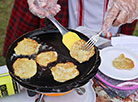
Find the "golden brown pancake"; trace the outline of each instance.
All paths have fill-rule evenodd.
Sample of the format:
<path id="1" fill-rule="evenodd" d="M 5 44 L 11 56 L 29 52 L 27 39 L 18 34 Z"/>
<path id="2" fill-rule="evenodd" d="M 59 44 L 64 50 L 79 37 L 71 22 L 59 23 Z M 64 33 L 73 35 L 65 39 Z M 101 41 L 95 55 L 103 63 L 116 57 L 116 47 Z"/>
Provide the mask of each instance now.
<path id="1" fill-rule="evenodd" d="M 134 62 L 130 59 L 125 57 L 124 54 L 119 54 L 121 55 L 113 60 L 113 65 L 115 68 L 122 69 L 126 69 L 130 70 L 134 68 Z"/>
<path id="2" fill-rule="evenodd" d="M 27 38 L 29 39 L 25 38 L 21 41 L 20 42 L 19 41 L 17 45 L 14 49 L 14 50 L 17 55 L 31 55 L 37 53 L 38 51 L 39 46 L 40 46 L 35 40 L 31 39 Z"/>
<path id="3" fill-rule="evenodd" d="M 59 63 L 54 67 L 52 67 L 51 72 L 52 70 L 52 74 L 55 80 L 59 82 L 64 82 L 68 80 L 72 79 L 79 75 L 79 72 L 76 65 L 75 66 L 72 62 L 68 62 L 66 63 Z"/>
<path id="4" fill-rule="evenodd" d="M 37 55 L 36 57 L 36 61 L 39 65 L 44 66 L 46 66 L 50 63 L 56 61 L 58 56 L 57 52 L 53 51 L 46 51 L 48 52 L 43 52 Z"/>
<path id="5" fill-rule="evenodd" d="M 19 77 L 23 79 L 25 79 L 30 78 L 36 74 L 37 70 L 37 65 L 35 61 L 31 59 L 30 61 L 28 58 L 18 58 L 13 64 L 14 74 Z"/>
<path id="6" fill-rule="evenodd" d="M 92 57 L 95 53 L 95 51 L 94 46 L 90 51 L 82 50 L 81 49 L 86 42 L 85 41 L 81 39 L 81 40 L 76 41 L 72 46 L 70 51 L 70 55 L 75 59 L 81 63 L 89 60 L 91 56 Z"/>

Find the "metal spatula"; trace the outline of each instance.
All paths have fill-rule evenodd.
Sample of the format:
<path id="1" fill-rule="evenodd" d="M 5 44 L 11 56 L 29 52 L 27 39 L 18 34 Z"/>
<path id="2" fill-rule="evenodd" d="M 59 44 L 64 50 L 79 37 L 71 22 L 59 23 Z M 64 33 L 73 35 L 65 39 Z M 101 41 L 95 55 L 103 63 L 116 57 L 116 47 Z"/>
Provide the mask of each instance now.
<path id="1" fill-rule="evenodd" d="M 59 30 L 63 36 L 62 42 L 63 42 L 66 47 L 70 50 L 71 47 L 73 43 L 79 40 L 80 40 L 80 38 L 76 33 L 72 32 L 69 31 L 58 22 L 54 17 L 54 16 L 49 13 L 49 8 L 47 7 L 44 8 L 47 12 L 47 17 L 51 22 L 52 20 L 52 22 Z M 39 1 L 37 1 L 35 2 L 39 5 L 41 5 Z M 55 6 L 56 4 L 56 2 L 55 2 L 51 5 Z M 39 8 L 43 8 L 44 7 L 41 7 Z"/>
<path id="2" fill-rule="evenodd" d="M 66 47 L 70 50 L 72 45 L 73 45 L 73 43 L 81 39 L 76 33 L 69 31 L 58 22 L 54 17 L 55 16 L 50 15 L 48 16 L 49 20 L 51 20 L 59 30 L 63 36 L 62 42 L 63 42 Z"/>

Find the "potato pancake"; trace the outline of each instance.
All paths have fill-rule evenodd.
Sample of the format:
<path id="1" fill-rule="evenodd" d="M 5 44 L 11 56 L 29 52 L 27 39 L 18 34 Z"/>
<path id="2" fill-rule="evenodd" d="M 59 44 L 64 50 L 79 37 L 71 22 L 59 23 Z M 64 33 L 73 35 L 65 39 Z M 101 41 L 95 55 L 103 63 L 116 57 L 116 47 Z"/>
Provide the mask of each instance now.
<path id="1" fill-rule="evenodd" d="M 39 65 L 47 67 L 46 66 L 50 63 L 56 61 L 58 57 L 58 55 L 56 51 L 46 51 L 48 52 L 43 52 L 37 55 L 36 57 L 36 61 Z"/>
<path id="2" fill-rule="evenodd" d="M 95 48 L 93 47 L 90 51 L 82 50 L 83 45 L 86 43 L 85 41 L 81 39 L 81 40 L 75 42 L 72 46 L 70 52 L 71 57 L 72 57 L 81 63 L 89 60 L 91 56 L 92 57 L 95 53 Z"/>
<path id="3" fill-rule="evenodd" d="M 37 53 L 40 45 L 35 41 L 36 40 L 24 38 L 22 41 L 18 42 L 17 46 L 14 48 L 15 53 L 18 55 L 31 55 Z"/>
<path id="4" fill-rule="evenodd" d="M 68 80 L 72 79 L 79 75 L 79 72 L 76 65 L 75 66 L 72 62 L 68 62 L 66 63 L 59 63 L 54 67 L 51 68 L 52 74 L 54 78 L 54 80 L 58 81 L 59 82 L 64 82 Z"/>
<path id="5" fill-rule="evenodd" d="M 13 64 L 14 74 L 19 77 L 23 79 L 31 78 L 32 77 L 36 74 L 37 70 L 37 65 L 35 61 L 33 59 L 29 60 L 28 58 L 18 58 Z"/>
<path id="6" fill-rule="evenodd" d="M 126 69 L 130 70 L 134 68 L 134 62 L 130 59 L 125 57 L 124 54 L 120 54 L 120 56 L 114 59 L 113 62 L 112 62 L 114 67 L 120 69 Z"/>

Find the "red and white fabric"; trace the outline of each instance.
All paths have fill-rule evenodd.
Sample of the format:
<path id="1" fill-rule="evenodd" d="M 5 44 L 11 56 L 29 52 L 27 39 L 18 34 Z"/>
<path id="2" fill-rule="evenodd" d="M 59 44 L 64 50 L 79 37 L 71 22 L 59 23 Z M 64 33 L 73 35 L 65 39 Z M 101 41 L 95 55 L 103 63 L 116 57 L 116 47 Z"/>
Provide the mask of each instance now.
<path id="1" fill-rule="evenodd" d="M 111 0 L 99 0 L 101 1 L 95 0 L 71 0 L 67 1 L 69 2 L 69 27 L 75 29 L 73 28 L 77 28 L 79 26 L 84 26 L 89 28 L 95 31 L 97 31 L 97 32 L 101 30 L 106 12 L 109 6 L 109 4 Z M 118 30 L 118 27 L 111 27 L 109 31 L 110 33 L 111 31 L 114 35 Z"/>

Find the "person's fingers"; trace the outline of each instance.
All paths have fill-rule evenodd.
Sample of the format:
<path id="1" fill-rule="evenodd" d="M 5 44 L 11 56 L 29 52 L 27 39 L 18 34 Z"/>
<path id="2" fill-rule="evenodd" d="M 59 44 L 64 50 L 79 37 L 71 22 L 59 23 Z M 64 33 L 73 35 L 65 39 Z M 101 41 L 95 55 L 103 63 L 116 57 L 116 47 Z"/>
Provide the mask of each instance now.
<path id="1" fill-rule="evenodd" d="M 49 0 L 38 0 L 41 2 L 47 2 Z"/>
<path id="2" fill-rule="evenodd" d="M 43 10 L 39 9 L 38 8 L 37 6 L 33 5 L 31 5 L 29 9 L 30 9 L 30 10 L 33 14 L 39 16 L 37 15 L 41 15 L 39 17 L 43 18 L 47 15 L 46 14 Z"/>
<path id="3" fill-rule="evenodd" d="M 58 4 L 54 7 L 58 9 L 57 10 L 61 11 L 59 10 L 61 10 L 61 6 Z"/>
<path id="4" fill-rule="evenodd" d="M 131 13 L 127 16 L 126 20 L 127 19 L 126 23 L 132 23 L 133 21 L 137 19 L 138 15 L 138 13 Z M 137 10 L 137 12 L 138 12 L 138 11 Z"/>
<path id="5" fill-rule="evenodd" d="M 56 10 L 50 10 L 50 12 L 54 17 L 57 13 Z"/>
<path id="6" fill-rule="evenodd" d="M 114 21 L 112 25 L 115 26 L 120 26 L 121 24 L 125 24 L 126 23 L 127 15 L 128 17 L 128 12 L 124 11 L 120 11 L 118 15 Z"/>
<path id="7" fill-rule="evenodd" d="M 60 5 L 57 4 L 57 0 L 28 0 L 29 8 L 30 11 L 35 15 L 41 18 L 43 18 L 49 16 L 49 14 L 56 15 L 60 10 Z"/>
<path id="8" fill-rule="evenodd" d="M 107 32 L 112 24 L 113 22 L 116 18 L 119 12 L 119 9 L 118 9 L 113 5 L 108 12 L 108 13 L 104 21 L 104 23 L 102 27 L 102 31 L 105 32 Z"/>
<path id="9" fill-rule="evenodd" d="M 61 9 L 60 10 L 61 7 L 58 3 L 56 6 L 51 9 L 50 8 L 50 12 L 52 15 L 56 15 Z"/>
<path id="10" fill-rule="evenodd" d="M 55 7 L 53 7 L 53 10 L 57 13 L 61 10 L 61 6 L 58 4 L 57 3 Z"/>
<path id="11" fill-rule="evenodd" d="M 43 0 L 37 0 L 38 6 L 41 8 L 46 8 L 48 4 L 47 0 L 43 1 L 45 0 L 41 1 Z"/>

